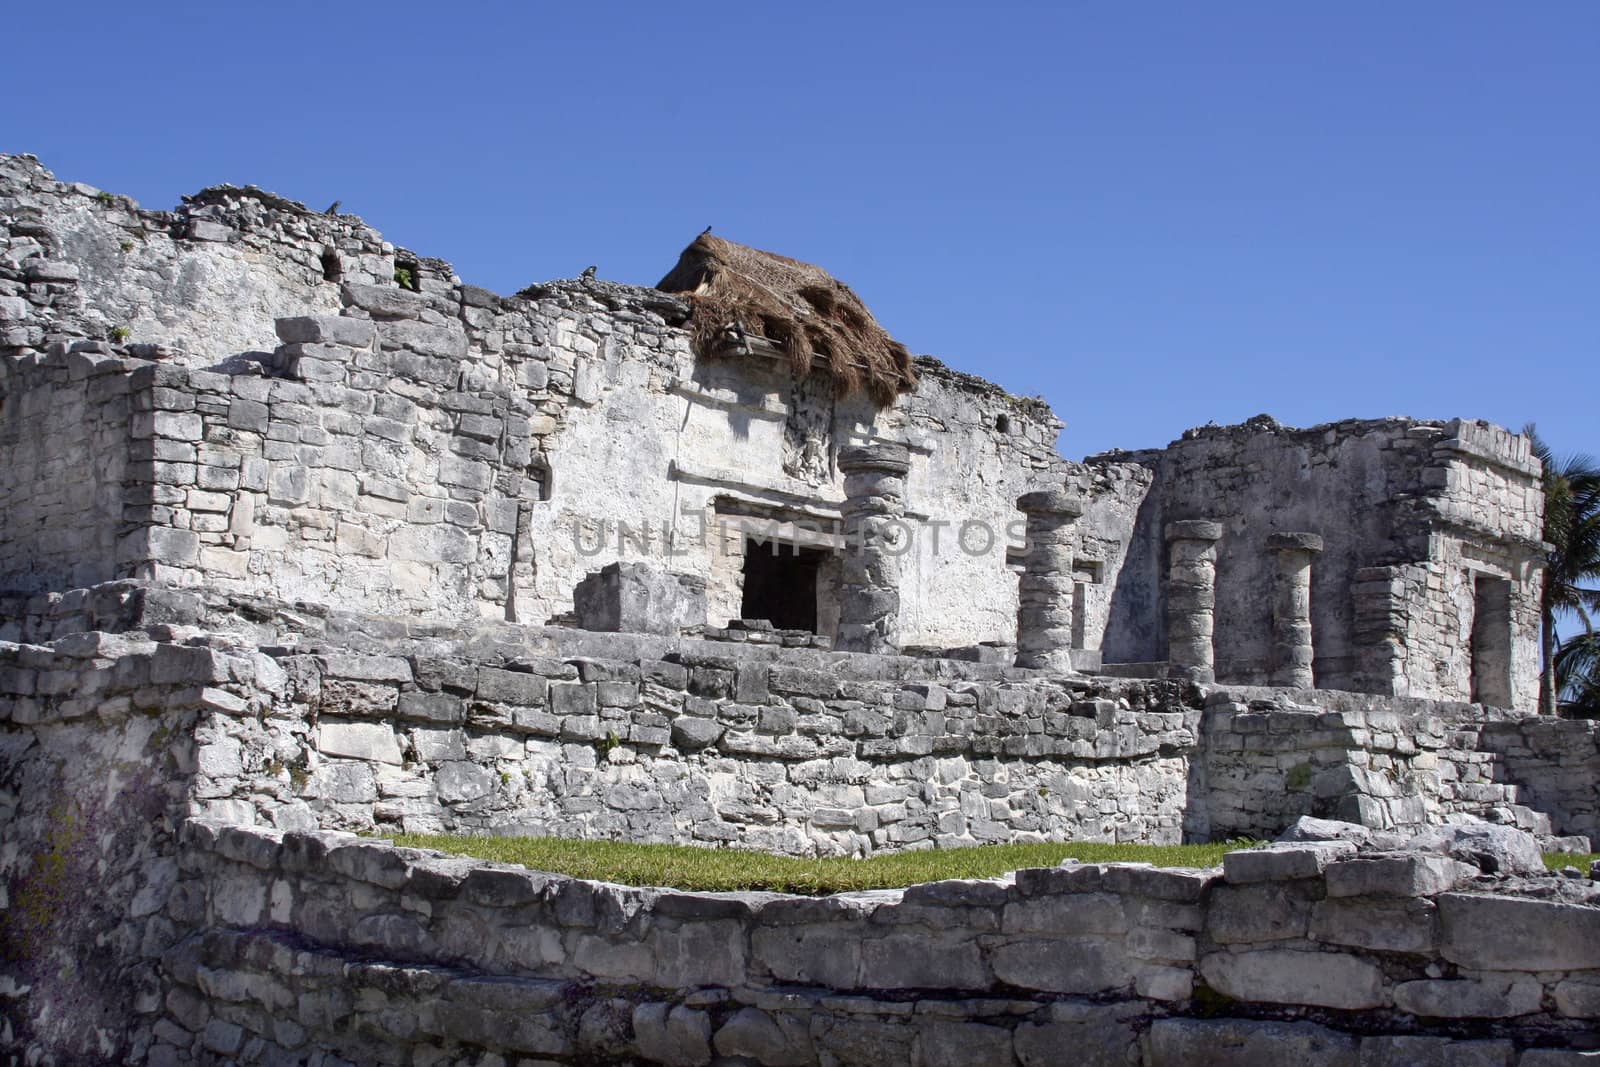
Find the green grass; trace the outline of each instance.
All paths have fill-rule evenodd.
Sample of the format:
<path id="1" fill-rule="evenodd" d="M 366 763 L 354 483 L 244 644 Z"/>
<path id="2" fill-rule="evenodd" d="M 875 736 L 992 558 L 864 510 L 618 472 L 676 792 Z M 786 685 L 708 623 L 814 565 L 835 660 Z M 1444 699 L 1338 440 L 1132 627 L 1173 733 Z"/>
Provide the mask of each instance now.
<path id="1" fill-rule="evenodd" d="M 1252 844 L 1243 842 L 1174 846 L 1080 843 L 999 845 L 883 854 L 864 859 L 840 858 L 805 859 L 737 849 L 550 838 L 492 837 L 403 834 L 393 838 L 398 846 L 439 850 L 584 878 L 634 885 L 717 891 L 760 889 L 812 895 L 867 889 L 896 888 L 941 879 L 994 877 L 1020 868 L 1057 866 L 1067 856 L 1086 862 L 1145 862 L 1160 866 L 1214 866 L 1225 852 Z"/>
<path id="2" fill-rule="evenodd" d="M 1553 871 L 1558 871 L 1567 866 L 1574 866 L 1587 875 L 1589 871 L 1591 863 L 1600 860 L 1600 853 L 1577 854 L 1573 853 L 1548 853 L 1543 856 L 1546 867 Z"/>

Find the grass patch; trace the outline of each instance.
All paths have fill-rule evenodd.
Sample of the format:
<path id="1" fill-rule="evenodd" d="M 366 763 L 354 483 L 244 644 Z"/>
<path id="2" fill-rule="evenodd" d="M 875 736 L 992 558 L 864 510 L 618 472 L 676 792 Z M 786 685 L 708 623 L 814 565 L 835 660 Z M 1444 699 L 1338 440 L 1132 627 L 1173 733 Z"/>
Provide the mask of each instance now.
<path id="1" fill-rule="evenodd" d="M 1543 857 L 1546 867 L 1552 871 L 1560 871 L 1563 867 L 1571 866 L 1576 867 L 1587 876 L 1591 863 L 1600 860 L 1600 853 L 1589 853 L 1585 854 L 1571 853 L 1546 853 Z"/>
<path id="2" fill-rule="evenodd" d="M 806 859 L 738 849 L 550 838 L 402 834 L 392 838 L 397 845 L 460 854 L 583 878 L 633 885 L 712 891 L 767 890 L 812 895 L 867 889 L 895 888 L 944 879 L 994 877 L 1020 868 L 1056 866 L 1068 856 L 1084 862 L 1145 862 L 1164 867 L 1217 865 L 1224 853 L 1253 844 L 1246 841 L 1179 846 L 1079 843 L 1029 843 L 881 854 L 865 859 L 841 858 Z"/>

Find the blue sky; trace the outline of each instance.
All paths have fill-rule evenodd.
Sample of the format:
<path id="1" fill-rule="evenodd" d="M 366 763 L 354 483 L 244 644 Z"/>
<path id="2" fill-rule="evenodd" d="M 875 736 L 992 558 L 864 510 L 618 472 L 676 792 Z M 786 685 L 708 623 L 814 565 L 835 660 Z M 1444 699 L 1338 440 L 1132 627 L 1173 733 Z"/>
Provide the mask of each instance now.
<path id="1" fill-rule="evenodd" d="M 1558 451 L 1600 449 L 1600 5 L 1587 2 L 1496 3 L 884 4 L 420 4 L 17 4 L 7 11 L 9 103 L 0 117 L 0 150 L 34 152 L 58 174 L 166 207 L 206 183 L 255 183 L 321 208 L 336 198 L 401 245 L 451 260 L 464 280 L 506 292 L 595 263 L 606 278 L 651 285 L 704 225 L 729 238 L 819 263 L 854 286 L 885 325 L 912 348 L 1054 404 L 1066 455 L 1163 444 L 1188 426 L 1270 413 L 1291 424 L 1390 414 L 1485 417 L 1514 427 L 1534 418 Z"/>

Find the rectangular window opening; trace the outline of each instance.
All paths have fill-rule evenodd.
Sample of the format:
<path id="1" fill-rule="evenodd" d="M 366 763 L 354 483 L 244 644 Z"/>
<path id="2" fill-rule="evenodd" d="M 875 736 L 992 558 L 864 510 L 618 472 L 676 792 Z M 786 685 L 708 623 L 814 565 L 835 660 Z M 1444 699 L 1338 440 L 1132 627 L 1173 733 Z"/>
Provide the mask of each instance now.
<path id="1" fill-rule="evenodd" d="M 394 273 L 394 279 L 397 285 L 405 290 L 421 292 L 421 269 L 418 263 L 414 261 L 397 260 Z"/>

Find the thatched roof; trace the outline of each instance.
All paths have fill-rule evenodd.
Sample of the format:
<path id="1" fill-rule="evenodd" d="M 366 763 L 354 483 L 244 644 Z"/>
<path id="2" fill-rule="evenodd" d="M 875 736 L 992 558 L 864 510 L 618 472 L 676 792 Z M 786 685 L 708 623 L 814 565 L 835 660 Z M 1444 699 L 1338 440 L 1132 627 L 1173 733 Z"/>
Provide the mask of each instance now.
<path id="1" fill-rule="evenodd" d="M 886 405 L 917 383 L 910 352 L 879 326 L 854 291 L 816 266 L 703 234 L 683 251 L 676 266 L 655 286 L 659 290 L 687 295 L 692 303 L 691 326 L 697 351 L 704 356 L 752 352 L 751 338 L 766 338 L 788 356 L 795 376 L 803 380 L 817 368 L 831 375 L 841 395 L 866 390 L 879 405 Z"/>

